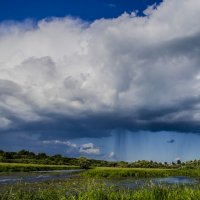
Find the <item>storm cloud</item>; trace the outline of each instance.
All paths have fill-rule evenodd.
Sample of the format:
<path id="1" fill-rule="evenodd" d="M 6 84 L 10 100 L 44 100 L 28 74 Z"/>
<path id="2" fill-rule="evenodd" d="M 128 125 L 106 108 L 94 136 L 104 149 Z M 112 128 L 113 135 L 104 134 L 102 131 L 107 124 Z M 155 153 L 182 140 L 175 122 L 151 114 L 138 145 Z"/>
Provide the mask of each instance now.
<path id="1" fill-rule="evenodd" d="M 194 0 L 166 0 L 161 4 L 148 7 L 143 17 L 139 16 L 134 12 L 130 14 L 125 13 L 117 18 L 97 20 L 91 23 L 70 17 L 45 19 L 35 23 L 28 20 L 22 23 L 4 22 L 0 24 L 0 134 L 21 133 L 31 135 L 37 134 L 42 140 L 63 138 L 98 137 L 109 136 L 113 130 L 120 130 L 139 131 L 137 130 L 192 132 L 199 133 L 200 129 L 200 56 L 200 26 L 199 22 L 200 14 L 200 1 Z"/>

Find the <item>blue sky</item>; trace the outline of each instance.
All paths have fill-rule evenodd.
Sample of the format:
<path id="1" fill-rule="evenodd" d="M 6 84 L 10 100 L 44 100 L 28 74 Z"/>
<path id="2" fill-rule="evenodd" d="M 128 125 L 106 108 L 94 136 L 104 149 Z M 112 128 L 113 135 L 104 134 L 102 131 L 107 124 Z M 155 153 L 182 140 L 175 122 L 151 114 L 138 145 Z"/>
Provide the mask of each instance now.
<path id="1" fill-rule="evenodd" d="M 86 1 L 78 0 L 38 0 L 34 1 L 28 0 L 18 0 L 14 1 L 10 0 L 0 0 L 0 21 L 7 20 L 23 20 L 29 18 L 36 20 L 39 20 L 45 18 L 54 16 L 57 17 L 64 17 L 68 15 L 76 17 L 80 17 L 82 19 L 91 21 L 96 19 L 103 18 L 110 18 L 117 17 L 125 12 L 129 13 L 137 9 L 140 15 L 145 8 L 149 5 L 156 3 L 160 3 L 161 0 L 117 0 L 119 1 L 113 0 L 84 0 Z"/>
<path id="2" fill-rule="evenodd" d="M 200 28 L 199 24 L 200 12 L 200 3 L 195 0 L 166 0 L 162 1 L 128 0 L 111 1 L 103 0 L 68 0 L 48 1 L 0 0 L 0 144 L 0 149 L 11 151 L 26 149 L 36 152 L 43 151 L 50 154 L 60 154 L 73 157 L 85 156 L 98 159 L 131 161 L 144 159 L 148 160 L 167 161 L 199 159 L 200 147 L 199 143 L 200 121 L 200 72 L 199 68 L 200 62 L 199 56 L 200 50 Z"/>

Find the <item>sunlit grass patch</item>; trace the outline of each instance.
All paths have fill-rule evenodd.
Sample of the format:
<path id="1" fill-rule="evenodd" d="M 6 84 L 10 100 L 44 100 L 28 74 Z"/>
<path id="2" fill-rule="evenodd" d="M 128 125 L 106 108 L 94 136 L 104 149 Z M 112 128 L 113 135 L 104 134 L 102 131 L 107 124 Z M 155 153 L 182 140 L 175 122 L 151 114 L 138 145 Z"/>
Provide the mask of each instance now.
<path id="1" fill-rule="evenodd" d="M 62 165 L 52 165 L 36 164 L 31 164 L 15 163 L 0 163 L 0 172 L 24 172 L 35 171 L 52 170 L 65 170 L 72 169 L 76 169 L 80 168 L 78 166 Z"/>
<path id="2" fill-rule="evenodd" d="M 183 186 L 165 186 L 161 185 L 157 186 L 155 185 L 151 185 L 148 187 L 137 189 L 130 189 L 120 188 L 113 186 L 109 186 L 102 182 L 97 182 L 92 179 L 87 179 L 73 182 L 59 183 L 51 183 L 45 187 L 40 185 L 36 188 L 32 189 L 31 184 L 28 189 L 28 187 L 22 184 L 16 188 L 11 187 L 0 194 L 0 199 L 5 200 L 9 199 L 22 200 L 29 199 L 36 200 L 132 200 L 172 200 L 199 199 L 200 195 L 200 186 L 193 187 Z"/>
<path id="3" fill-rule="evenodd" d="M 145 178 L 152 177 L 159 177 L 178 176 L 200 176 L 200 170 L 192 169 L 194 170 L 189 170 L 183 169 L 185 170 L 177 169 L 162 169 L 138 168 L 126 168 L 98 167 L 100 168 L 96 168 L 88 170 L 83 173 L 83 176 L 88 177 L 107 178 L 112 178 L 131 177 Z"/>

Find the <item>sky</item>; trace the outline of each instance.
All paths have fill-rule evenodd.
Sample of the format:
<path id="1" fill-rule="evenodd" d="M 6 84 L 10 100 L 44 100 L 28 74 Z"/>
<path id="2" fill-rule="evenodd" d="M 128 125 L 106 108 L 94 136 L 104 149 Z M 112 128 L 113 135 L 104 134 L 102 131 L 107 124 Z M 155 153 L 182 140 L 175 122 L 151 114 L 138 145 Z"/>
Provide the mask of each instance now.
<path id="1" fill-rule="evenodd" d="M 40 20 L 45 18 L 58 17 L 63 17 L 70 16 L 76 18 L 80 18 L 84 20 L 92 22 L 93 21 L 102 18 L 115 18 L 119 16 L 125 12 L 130 13 L 133 11 L 137 11 L 141 15 L 143 15 L 143 10 L 145 10 L 148 5 L 152 5 L 155 3 L 159 4 L 162 0 L 101 0 L 43 0 L 37 0 L 33 1 L 29 0 L 0 0 L 0 21 L 11 20 L 16 20 L 20 21 L 28 18 L 34 20 Z"/>
<path id="2" fill-rule="evenodd" d="M 181 160 L 200 159 L 200 111 L 200 61 L 199 57 L 200 49 L 200 2 L 195 0 L 166 0 L 162 1 L 144 0 L 84 0 L 33 1 L 27 0 L 0 0 L 0 149 L 8 151 L 16 151 L 25 149 L 36 152 L 45 152 L 52 155 L 60 153 L 64 156 L 77 157 L 83 156 L 96 159 L 133 161 L 137 160 L 172 161 Z"/>

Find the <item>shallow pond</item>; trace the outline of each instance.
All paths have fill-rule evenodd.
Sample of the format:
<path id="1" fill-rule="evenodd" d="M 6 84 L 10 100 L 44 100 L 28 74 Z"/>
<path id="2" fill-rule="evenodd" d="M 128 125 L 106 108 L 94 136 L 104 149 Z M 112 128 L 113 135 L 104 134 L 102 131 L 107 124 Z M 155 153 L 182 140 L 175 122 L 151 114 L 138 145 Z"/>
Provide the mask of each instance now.
<path id="1" fill-rule="evenodd" d="M 152 179 L 153 182 L 160 184 L 160 183 L 175 184 L 195 184 L 199 182 L 199 181 L 196 180 L 196 179 L 188 177 L 182 176 L 171 176 L 173 177 L 158 178 Z"/>
<path id="2" fill-rule="evenodd" d="M 20 173 L 15 173 L 13 172 L 8 174 L 4 174 L 0 175 L 0 186 L 2 185 L 13 184 L 19 182 L 35 183 L 47 181 L 66 180 L 70 179 L 71 180 L 76 180 L 77 174 L 85 170 L 78 169 L 74 169 L 76 170 L 65 170 L 43 171 L 36 172 Z M 188 177 L 180 176 L 171 176 L 173 177 L 158 178 L 138 179 L 134 178 L 116 179 L 106 179 L 105 182 L 108 185 L 113 185 L 121 187 L 130 188 L 136 188 L 140 187 L 147 186 L 150 184 L 158 185 L 162 184 L 166 184 L 170 185 L 174 184 L 185 185 L 185 184 L 190 185 L 194 185 L 200 182 L 196 179 Z"/>
<path id="3" fill-rule="evenodd" d="M 135 188 L 147 186 L 152 184 L 155 185 L 162 185 L 160 184 L 169 185 L 175 185 L 173 184 L 180 185 L 194 185 L 198 183 L 200 183 L 197 179 L 183 176 L 172 176 L 170 177 L 161 178 L 157 178 L 139 179 L 135 179 L 133 178 L 112 180 L 113 181 L 109 182 L 109 185 L 116 185 L 120 187 L 131 188 L 129 189 Z"/>
<path id="4" fill-rule="evenodd" d="M 0 185 L 5 184 L 3 185 L 8 184 L 20 182 L 33 182 L 31 183 L 40 182 L 58 180 L 63 180 L 76 176 L 76 174 L 83 171 L 84 170 L 79 169 L 75 169 L 73 170 L 58 170 L 46 171 L 28 172 L 24 172 L 20 173 L 14 172 L 2 175 L 0 175 Z"/>

